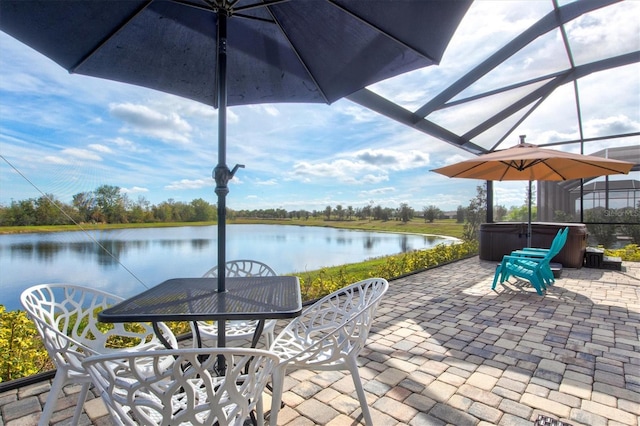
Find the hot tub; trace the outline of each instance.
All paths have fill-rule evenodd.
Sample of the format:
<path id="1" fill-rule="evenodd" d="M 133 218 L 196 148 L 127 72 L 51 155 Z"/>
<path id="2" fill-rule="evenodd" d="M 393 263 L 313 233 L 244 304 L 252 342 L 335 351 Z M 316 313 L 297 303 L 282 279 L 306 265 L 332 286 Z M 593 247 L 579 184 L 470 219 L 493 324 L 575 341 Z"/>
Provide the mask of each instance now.
<path id="1" fill-rule="evenodd" d="M 559 253 L 551 261 L 555 263 L 560 263 L 563 267 L 574 268 L 582 267 L 587 244 L 587 229 L 585 224 L 577 223 L 531 222 L 532 232 L 531 247 L 549 248 L 559 229 L 569 226 L 569 231 L 565 245 Z M 500 261 L 504 255 L 527 246 L 527 222 L 498 222 L 496 223 L 486 223 L 480 225 L 480 239 L 479 256 L 481 260 Z"/>

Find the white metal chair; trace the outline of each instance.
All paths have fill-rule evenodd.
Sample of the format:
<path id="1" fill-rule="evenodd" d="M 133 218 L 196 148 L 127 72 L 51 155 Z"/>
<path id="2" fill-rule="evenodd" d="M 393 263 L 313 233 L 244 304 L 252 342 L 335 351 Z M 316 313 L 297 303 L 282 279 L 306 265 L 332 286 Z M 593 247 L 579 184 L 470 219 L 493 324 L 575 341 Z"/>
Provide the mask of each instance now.
<path id="1" fill-rule="evenodd" d="M 276 272 L 270 267 L 262 262 L 251 260 L 232 260 L 225 263 L 226 277 L 277 276 Z M 251 340 L 258 325 L 258 320 L 233 320 L 225 322 L 225 335 L 227 342 L 241 340 Z M 197 326 L 201 339 L 211 340 L 217 346 L 218 326 L 216 322 L 198 321 Z M 273 341 L 276 320 L 268 320 L 264 322 L 263 334 L 266 338 L 266 347 L 269 347 Z M 218 267 L 216 266 L 207 271 L 203 276 L 214 278 L 218 277 Z M 198 345 L 195 336 L 196 331 L 194 328 L 194 345 Z"/>
<path id="2" fill-rule="evenodd" d="M 86 358 L 83 363 L 100 392 L 115 424 L 122 425 L 242 425 L 255 407 L 259 424 L 264 424 L 261 399 L 262 393 L 272 371 L 278 363 L 278 357 L 264 350 L 235 348 L 189 348 L 133 353 L 122 356 L 117 354 L 101 355 Z M 226 368 L 224 376 L 215 375 L 219 355 L 224 356 Z M 149 375 L 147 370 L 139 370 L 138 365 L 150 363 L 155 374 Z M 165 357 L 173 360 L 171 367 L 161 366 Z"/>
<path id="3" fill-rule="evenodd" d="M 270 348 L 270 352 L 278 355 L 281 364 L 273 372 L 273 387 L 270 425 L 276 425 L 278 413 L 281 405 L 284 378 L 288 369 L 335 370 L 347 370 L 351 373 L 366 425 L 373 425 L 357 365 L 357 357 L 364 346 L 379 302 L 389 286 L 387 280 L 380 278 L 373 278 L 354 283 L 321 299 L 303 311 L 300 317 L 295 318 L 276 338 Z"/>
<path id="4" fill-rule="evenodd" d="M 146 351 L 164 347 L 155 335 L 153 328 L 148 324 L 110 324 L 98 323 L 96 316 L 97 312 L 123 300 L 119 297 L 102 291 L 69 284 L 41 284 L 26 289 L 21 295 L 21 302 L 29 317 L 33 320 L 47 350 L 56 367 L 56 373 L 38 425 L 48 425 L 59 395 L 64 385 L 68 383 L 82 384 L 72 423 L 77 425 L 91 380 L 81 363 L 86 356 L 113 352 L 134 351 Z M 166 325 L 157 324 L 164 337 L 171 344 L 177 346 L 176 338 Z"/>

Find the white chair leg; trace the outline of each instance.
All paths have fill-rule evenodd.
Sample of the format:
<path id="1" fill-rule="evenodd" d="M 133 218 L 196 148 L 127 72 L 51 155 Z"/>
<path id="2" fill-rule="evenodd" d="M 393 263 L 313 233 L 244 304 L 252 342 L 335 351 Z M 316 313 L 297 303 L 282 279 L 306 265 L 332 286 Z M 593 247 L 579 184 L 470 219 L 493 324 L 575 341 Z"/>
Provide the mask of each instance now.
<path id="1" fill-rule="evenodd" d="M 263 399 L 261 395 L 260 397 L 256 404 L 255 408 L 256 416 L 256 420 L 257 426 L 264 426 L 264 416 L 263 403 Z"/>
<path id="2" fill-rule="evenodd" d="M 49 426 L 49 421 L 55 409 L 57 402 L 58 397 L 66 381 L 66 372 L 62 369 L 58 369 L 54 378 L 49 394 L 45 403 L 43 411 L 37 426 Z"/>
<path id="3" fill-rule="evenodd" d="M 79 394 L 76 408 L 74 414 L 74 416 L 71 424 L 76 426 L 79 422 L 79 418 L 83 410 L 83 407 L 90 385 L 89 381 L 83 384 L 83 385 Z"/>
<path id="4" fill-rule="evenodd" d="M 275 338 L 273 329 L 271 329 L 267 331 L 266 336 L 266 347 L 269 348 L 270 348 Z"/>
<path id="5" fill-rule="evenodd" d="M 360 376 L 356 359 L 348 356 L 345 360 L 348 368 L 351 374 L 358 397 L 360 403 L 365 425 L 369 426 L 373 426 L 373 424 L 367 403 L 365 394 Z"/>
<path id="6" fill-rule="evenodd" d="M 277 426 L 277 419 L 280 408 L 282 401 L 283 388 L 286 371 L 286 366 L 279 366 L 281 367 L 276 367 L 272 373 L 272 399 L 270 416 L 269 421 L 269 426 Z"/>

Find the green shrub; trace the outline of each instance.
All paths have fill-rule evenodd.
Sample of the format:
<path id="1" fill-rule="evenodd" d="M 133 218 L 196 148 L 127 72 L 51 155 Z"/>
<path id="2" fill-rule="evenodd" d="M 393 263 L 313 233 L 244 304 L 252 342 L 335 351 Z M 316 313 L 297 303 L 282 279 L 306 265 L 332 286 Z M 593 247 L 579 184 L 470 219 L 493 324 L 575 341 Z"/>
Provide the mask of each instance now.
<path id="1" fill-rule="evenodd" d="M 36 374 L 45 371 L 53 369 L 53 365 L 33 323 L 24 311 L 17 310 L 7 312 L 4 305 L 0 305 L 0 382 L 11 380 Z"/>
<path id="2" fill-rule="evenodd" d="M 478 241 L 466 241 L 462 243 L 449 245 L 441 244 L 429 250 L 422 250 L 409 252 L 372 261 L 365 262 L 366 268 L 354 268 L 350 265 L 345 265 L 335 268 L 324 268 L 318 271 L 313 271 L 303 274 L 295 274 L 299 279 L 301 286 L 302 300 L 307 301 L 317 299 L 345 286 L 360 280 L 375 277 L 381 277 L 389 280 L 409 273 L 423 270 L 427 268 L 477 254 L 479 247 Z"/>
<path id="3" fill-rule="evenodd" d="M 622 261 L 627 261 L 640 262 L 640 247 L 636 244 L 631 244 L 619 249 L 605 249 L 604 254 L 605 256 L 616 257 L 620 257 Z"/>

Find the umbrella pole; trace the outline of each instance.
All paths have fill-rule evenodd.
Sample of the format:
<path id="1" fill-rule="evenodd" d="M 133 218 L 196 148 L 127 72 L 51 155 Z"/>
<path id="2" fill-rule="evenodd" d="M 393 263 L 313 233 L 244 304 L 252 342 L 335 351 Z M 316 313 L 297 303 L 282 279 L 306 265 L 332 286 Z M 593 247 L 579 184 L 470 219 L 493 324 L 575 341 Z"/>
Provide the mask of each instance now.
<path id="1" fill-rule="evenodd" d="M 218 14 L 218 44 L 217 48 L 218 84 L 218 163 L 214 170 L 214 178 L 216 182 L 216 187 L 215 191 L 218 197 L 217 208 L 218 224 L 217 228 L 218 252 L 218 271 L 217 278 L 218 292 L 222 293 L 226 291 L 225 280 L 226 274 L 226 196 L 229 192 L 227 184 L 231 177 L 226 161 L 226 115 L 227 91 L 226 76 L 227 58 L 226 54 L 227 34 L 227 17 L 222 9 Z M 218 320 L 218 338 L 217 347 L 226 347 L 225 320 Z M 224 372 L 224 357 L 218 357 L 218 368 L 220 373 Z"/>
<path id="2" fill-rule="evenodd" d="M 229 171 L 226 161 L 226 109 L 227 98 L 226 69 L 227 65 L 226 48 L 227 17 L 222 10 L 218 14 L 218 44 L 217 55 L 218 73 L 217 77 L 218 83 L 218 163 L 214 171 L 214 178 L 216 182 L 216 187 L 215 191 L 218 197 L 217 211 L 218 215 L 218 268 L 220 272 L 218 274 L 218 292 L 225 292 L 225 283 L 226 243 L 226 196 L 229 192 L 227 184 L 229 179 Z"/>
<path id="3" fill-rule="evenodd" d="M 532 224 L 532 182 L 533 181 L 529 180 L 528 193 L 528 218 L 527 241 L 527 247 L 531 247 L 532 227 L 531 222 Z"/>

